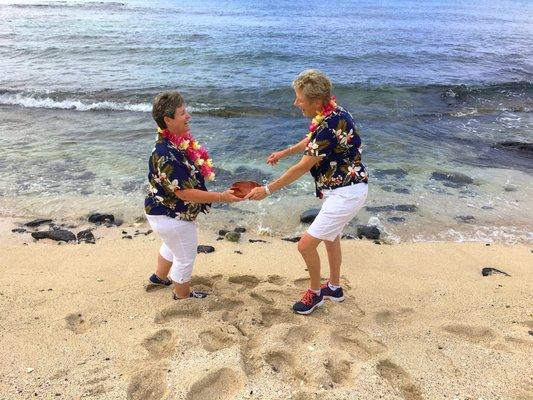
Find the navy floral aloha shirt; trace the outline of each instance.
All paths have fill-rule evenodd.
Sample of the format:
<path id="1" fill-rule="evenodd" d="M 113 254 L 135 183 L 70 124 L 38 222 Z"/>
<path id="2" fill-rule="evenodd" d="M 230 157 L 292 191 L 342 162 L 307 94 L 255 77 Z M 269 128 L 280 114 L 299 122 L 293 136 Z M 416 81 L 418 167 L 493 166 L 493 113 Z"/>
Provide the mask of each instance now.
<path id="1" fill-rule="evenodd" d="M 174 189 L 197 189 L 207 191 L 204 178 L 193 162 L 188 159 L 185 154 L 167 139 L 158 133 L 155 146 L 149 160 L 149 191 L 145 201 L 145 212 L 149 215 L 164 215 L 174 218 L 187 221 L 194 221 L 200 212 L 208 213 L 211 204 L 187 202 L 180 199 L 174 193 Z"/>
<path id="2" fill-rule="evenodd" d="M 322 158 L 310 171 L 315 181 L 317 197 L 322 198 L 322 189 L 333 189 L 363 182 L 368 184 L 368 175 L 366 169 L 361 161 L 361 139 L 357 132 L 354 120 L 350 113 L 338 105 L 331 114 L 324 118 L 315 131 L 311 134 L 310 139 L 304 154 Z"/>

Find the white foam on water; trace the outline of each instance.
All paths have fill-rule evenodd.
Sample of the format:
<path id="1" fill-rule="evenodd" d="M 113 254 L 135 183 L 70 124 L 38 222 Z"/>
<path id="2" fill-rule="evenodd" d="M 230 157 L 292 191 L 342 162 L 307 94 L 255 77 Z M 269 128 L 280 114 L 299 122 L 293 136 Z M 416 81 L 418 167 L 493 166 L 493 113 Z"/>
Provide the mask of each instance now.
<path id="1" fill-rule="evenodd" d="M 152 105 L 149 103 L 138 103 L 134 104 L 125 102 L 103 101 L 92 102 L 87 100 L 70 99 L 62 100 L 55 100 L 49 97 L 38 98 L 28 95 L 18 93 L 16 94 L 0 94 L 0 104 L 20 106 L 28 108 L 60 109 L 80 111 L 123 111 L 144 112 L 148 113 L 152 111 Z M 201 112 L 217 110 L 216 108 L 201 104 L 199 107 L 189 106 L 187 108 L 189 112 Z"/>

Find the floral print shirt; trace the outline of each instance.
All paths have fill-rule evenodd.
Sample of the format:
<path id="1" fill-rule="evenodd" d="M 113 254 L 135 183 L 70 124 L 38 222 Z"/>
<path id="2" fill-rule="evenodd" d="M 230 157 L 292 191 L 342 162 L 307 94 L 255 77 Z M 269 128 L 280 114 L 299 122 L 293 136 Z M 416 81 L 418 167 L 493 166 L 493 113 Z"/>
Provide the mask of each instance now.
<path id="1" fill-rule="evenodd" d="M 368 184 L 368 175 L 366 169 L 361 161 L 361 140 L 351 114 L 338 105 L 331 114 L 324 118 L 315 131 L 311 133 L 307 147 L 304 153 L 305 155 L 322 157 L 319 161 L 310 171 L 315 180 L 316 192 L 317 197 L 322 198 L 322 189 L 333 189 L 363 182 Z"/>
<path id="2" fill-rule="evenodd" d="M 174 218 L 187 221 L 194 221 L 200 212 L 208 213 L 211 204 L 188 202 L 180 199 L 174 194 L 174 189 L 197 189 L 207 191 L 204 178 L 193 162 L 187 158 L 186 154 L 159 133 L 157 137 L 155 146 L 149 160 L 149 172 L 148 176 L 149 184 L 148 194 L 145 200 L 145 212 L 149 215 L 164 215 Z"/>

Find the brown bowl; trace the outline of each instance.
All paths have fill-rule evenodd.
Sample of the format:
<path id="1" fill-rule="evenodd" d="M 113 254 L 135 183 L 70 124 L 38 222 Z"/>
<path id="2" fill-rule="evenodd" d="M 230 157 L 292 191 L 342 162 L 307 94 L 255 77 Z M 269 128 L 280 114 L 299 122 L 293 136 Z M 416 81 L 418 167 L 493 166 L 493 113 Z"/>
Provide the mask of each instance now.
<path id="1" fill-rule="evenodd" d="M 253 189 L 261 186 L 260 184 L 254 181 L 239 181 L 232 184 L 231 189 L 236 197 L 243 198 Z"/>

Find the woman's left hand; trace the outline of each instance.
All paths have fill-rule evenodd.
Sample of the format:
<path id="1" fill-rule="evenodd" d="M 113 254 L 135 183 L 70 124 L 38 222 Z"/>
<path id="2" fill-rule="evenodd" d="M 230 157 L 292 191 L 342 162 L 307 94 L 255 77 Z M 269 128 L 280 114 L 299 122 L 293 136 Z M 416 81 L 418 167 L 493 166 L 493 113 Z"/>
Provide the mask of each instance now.
<path id="1" fill-rule="evenodd" d="M 261 187 L 257 187 L 251 190 L 249 194 L 243 199 L 254 200 L 261 200 L 267 197 L 267 194 L 265 189 L 262 185 Z"/>

